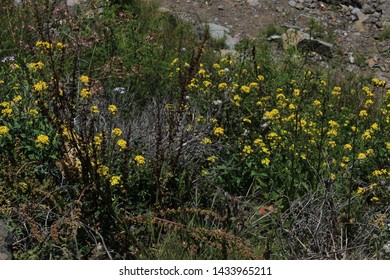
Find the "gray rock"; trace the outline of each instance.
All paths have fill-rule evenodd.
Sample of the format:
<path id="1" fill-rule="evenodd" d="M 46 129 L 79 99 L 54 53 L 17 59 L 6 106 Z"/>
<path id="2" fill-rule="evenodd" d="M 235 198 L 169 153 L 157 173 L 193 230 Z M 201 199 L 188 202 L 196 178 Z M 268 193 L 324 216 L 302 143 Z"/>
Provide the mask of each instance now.
<path id="1" fill-rule="evenodd" d="M 252 6 L 256 6 L 259 5 L 259 0 L 247 0 L 247 3 Z"/>
<path id="2" fill-rule="evenodd" d="M 0 220 L 0 260 L 8 260 L 12 259 L 12 255 L 9 249 L 11 249 L 10 248 L 12 244 L 12 237 L 8 229 L 4 223 Z"/>
<path id="3" fill-rule="evenodd" d="M 292 7 L 296 7 L 297 6 L 297 2 L 293 1 L 295 0 L 291 0 L 287 2 L 289 3 L 288 4 Z"/>

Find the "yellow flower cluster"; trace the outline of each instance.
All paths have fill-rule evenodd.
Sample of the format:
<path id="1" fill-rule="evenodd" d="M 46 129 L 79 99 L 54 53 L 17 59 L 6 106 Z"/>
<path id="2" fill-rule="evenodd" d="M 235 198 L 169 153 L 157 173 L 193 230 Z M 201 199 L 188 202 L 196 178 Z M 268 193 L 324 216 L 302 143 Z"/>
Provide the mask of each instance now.
<path id="1" fill-rule="evenodd" d="M 126 149 L 127 145 L 127 141 L 122 139 L 121 139 L 117 141 L 117 145 L 119 146 L 120 150 Z"/>
<path id="2" fill-rule="evenodd" d="M 108 108 L 109 112 L 113 115 L 116 115 L 118 112 L 118 110 L 116 106 L 114 105 L 109 105 Z"/>
<path id="3" fill-rule="evenodd" d="M 44 91 L 48 89 L 48 87 L 47 83 L 43 81 L 39 81 L 38 83 L 34 84 L 33 89 L 34 92 L 39 92 Z"/>
<path id="4" fill-rule="evenodd" d="M 81 91 L 80 96 L 85 99 L 91 98 L 93 95 L 92 91 L 86 88 L 83 88 Z"/>
<path id="5" fill-rule="evenodd" d="M 6 126 L 0 126 L 0 137 L 6 136 L 9 132 L 9 128 Z"/>
<path id="6" fill-rule="evenodd" d="M 46 135 L 40 134 L 42 135 L 37 136 L 37 137 L 35 141 L 36 146 L 38 147 L 42 147 L 46 145 L 49 145 L 50 144 L 50 140 L 48 136 Z"/>
<path id="7" fill-rule="evenodd" d="M 27 67 L 32 70 L 35 71 L 35 70 L 39 70 L 43 69 L 44 65 L 41 61 L 39 61 L 35 63 L 31 63 L 27 64 Z"/>
<path id="8" fill-rule="evenodd" d="M 85 75 L 81 75 L 83 76 L 80 76 L 79 80 L 83 83 L 86 84 L 88 84 L 90 81 L 89 77 Z"/>
<path id="9" fill-rule="evenodd" d="M 120 137 L 122 134 L 123 133 L 121 129 L 119 128 L 115 128 L 112 130 L 112 134 L 118 137 Z"/>
<path id="10" fill-rule="evenodd" d="M 145 158 L 143 156 L 139 155 L 138 155 L 134 157 L 134 161 L 135 161 L 137 165 L 141 165 L 145 164 Z"/>
<path id="11" fill-rule="evenodd" d="M 214 128 L 214 135 L 219 136 L 225 135 L 224 134 L 224 129 L 221 127 L 218 127 Z"/>

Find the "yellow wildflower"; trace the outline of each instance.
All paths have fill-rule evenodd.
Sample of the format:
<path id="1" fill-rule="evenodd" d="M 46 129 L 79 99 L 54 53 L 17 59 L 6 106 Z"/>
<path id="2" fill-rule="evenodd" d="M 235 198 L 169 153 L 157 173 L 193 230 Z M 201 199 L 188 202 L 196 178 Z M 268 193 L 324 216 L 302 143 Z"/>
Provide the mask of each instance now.
<path id="1" fill-rule="evenodd" d="M 271 119 L 271 120 L 276 118 L 279 117 L 279 111 L 277 109 L 273 109 L 273 110 L 265 112 L 264 115 L 266 119 Z"/>
<path id="2" fill-rule="evenodd" d="M 368 115 L 367 111 L 366 110 L 362 110 L 359 112 L 359 116 L 363 118 L 363 117 L 367 117 Z"/>
<path id="3" fill-rule="evenodd" d="M 12 108 L 6 108 L 1 111 L 1 112 L 3 116 L 4 117 L 8 117 L 8 118 L 12 116 L 12 112 L 13 112 Z"/>
<path id="4" fill-rule="evenodd" d="M 13 99 L 15 102 L 18 102 L 22 100 L 22 96 L 20 95 L 15 96 Z"/>
<path id="5" fill-rule="evenodd" d="M 94 136 L 94 143 L 96 146 L 100 146 L 102 144 L 103 140 L 103 134 L 101 133 L 97 134 L 99 135 Z"/>
<path id="6" fill-rule="evenodd" d="M 92 91 L 88 90 L 90 89 L 84 88 L 81 91 L 80 96 L 85 99 L 87 99 L 91 97 L 92 97 L 93 93 L 92 95 Z"/>
<path id="7" fill-rule="evenodd" d="M 117 141 L 117 144 L 120 148 L 120 150 L 126 149 L 127 145 L 127 141 L 122 139 L 121 139 Z"/>
<path id="8" fill-rule="evenodd" d="M 364 153 L 359 153 L 357 159 L 361 160 L 366 159 L 366 154 Z"/>
<path id="9" fill-rule="evenodd" d="M 113 134 L 118 137 L 121 136 L 123 132 L 122 131 L 120 128 L 115 128 L 112 130 L 112 134 Z"/>
<path id="10" fill-rule="evenodd" d="M 8 134 L 9 132 L 9 128 L 6 126 L 0 126 L 0 137 L 2 137 Z"/>
<path id="11" fill-rule="evenodd" d="M 79 78 L 82 83 L 87 84 L 88 84 L 90 80 L 88 76 L 84 75 L 81 75 L 83 76 L 79 76 L 81 77 Z"/>
<path id="12" fill-rule="evenodd" d="M 95 114 L 98 114 L 100 112 L 97 106 L 95 105 L 93 106 L 91 106 L 91 112 Z"/>
<path id="13" fill-rule="evenodd" d="M 110 182 L 111 186 L 114 186 L 120 184 L 121 176 L 113 176 L 110 178 Z"/>
<path id="14" fill-rule="evenodd" d="M 108 167 L 104 165 L 100 165 L 97 170 L 97 173 L 101 176 L 107 176 L 109 171 L 109 167 Z"/>
<path id="15" fill-rule="evenodd" d="M 205 145 L 210 144 L 212 144 L 212 142 L 210 138 L 204 138 L 201 142 L 201 144 Z"/>
<path id="16" fill-rule="evenodd" d="M 240 90 L 242 91 L 240 92 L 249 93 L 251 89 L 251 88 L 247 86 L 243 85 L 245 86 L 241 86 Z"/>
<path id="17" fill-rule="evenodd" d="M 253 152 L 253 148 L 252 150 L 251 146 L 247 145 L 245 145 L 242 151 L 244 153 L 247 155 L 248 155 Z"/>
<path id="18" fill-rule="evenodd" d="M 38 111 L 35 109 L 30 109 L 29 111 L 29 115 L 33 116 L 33 117 L 37 115 L 38 115 Z"/>
<path id="19" fill-rule="evenodd" d="M 270 162 L 269 158 L 264 158 L 266 159 L 262 159 L 261 162 L 263 165 L 269 166 Z"/>
<path id="20" fill-rule="evenodd" d="M 48 87 L 47 83 L 43 81 L 39 81 L 38 83 L 33 86 L 33 91 L 38 92 L 40 92 L 48 89 Z"/>
<path id="21" fill-rule="evenodd" d="M 35 141 L 35 143 L 37 147 L 41 147 L 45 145 L 49 145 L 50 141 L 49 137 L 46 135 L 42 135 L 42 134 L 38 136 L 37 137 Z"/>
<path id="22" fill-rule="evenodd" d="M 108 108 L 109 112 L 113 115 L 116 115 L 118 112 L 118 110 L 116 106 L 114 105 L 109 105 Z"/>
<path id="23" fill-rule="evenodd" d="M 214 132 L 214 135 L 218 136 L 222 136 L 224 133 L 224 129 L 221 127 L 217 127 L 215 128 L 213 134 Z"/>
<path id="24" fill-rule="evenodd" d="M 139 155 L 138 155 L 134 157 L 134 161 L 135 161 L 137 165 L 141 165 L 145 164 L 145 158 L 143 156 Z"/>
<path id="25" fill-rule="evenodd" d="M 218 89 L 221 90 L 226 90 L 228 87 L 227 83 L 221 83 L 218 85 Z"/>

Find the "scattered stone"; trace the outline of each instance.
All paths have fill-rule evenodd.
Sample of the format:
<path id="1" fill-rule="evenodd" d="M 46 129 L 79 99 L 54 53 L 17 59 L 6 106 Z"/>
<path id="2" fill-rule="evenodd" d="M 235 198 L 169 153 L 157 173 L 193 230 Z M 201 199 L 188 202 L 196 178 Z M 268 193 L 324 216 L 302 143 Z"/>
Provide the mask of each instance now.
<path id="1" fill-rule="evenodd" d="M 297 6 L 297 2 L 293 1 L 295 0 L 291 0 L 287 2 L 289 3 L 288 4 L 292 7 L 296 7 Z"/>
<path id="2" fill-rule="evenodd" d="M 251 6 L 255 6 L 259 5 L 259 0 L 247 0 L 247 3 Z"/>
<path id="3" fill-rule="evenodd" d="M 12 237 L 8 229 L 4 223 L 5 222 L 0 221 L 0 260 L 10 260 L 12 259 L 12 255 L 9 249 L 12 244 Z"/>
<path id="4" fill-rule="evenodd" d="M 290 28 L 286 33 L 281 36 L 283 43 L 284 48 L 287 49 L 290 45 L 295 46 L 306 51 L 315 52 L 323 56 L 331 57 L 332 55 L 333 44 L 328 43 L 318 39 L 313 38 L 308 34 L 298 30 Z"/>

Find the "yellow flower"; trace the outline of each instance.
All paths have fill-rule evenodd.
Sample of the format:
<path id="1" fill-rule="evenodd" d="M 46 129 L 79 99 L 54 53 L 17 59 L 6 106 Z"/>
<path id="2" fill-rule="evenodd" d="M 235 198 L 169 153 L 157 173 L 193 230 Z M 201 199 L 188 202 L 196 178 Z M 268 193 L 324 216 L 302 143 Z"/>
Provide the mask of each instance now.
<path id="1" fill-rule="evenodd" d="M 334 141 L 330 141 L 329 140 L 328 145 L 333 148 L 336 146 L 336 142 Z"/>
<path id="2" fill-rule="evenodd" d="M 390 152 L 390 142 L 386 142 L 385 145 L 386 145 L 386 149 Z"/>
<path id="3" fill-rule="evenodd" d="M 357 159 L 361 160 L 366 159 L 366 154 L 364 153 L 359 153 Z"/>
<path id="4" fill-rule="evenodd" d="M 92 95 L 92 91 L 88 90 L 90 89 L 84 88 L 81 91 L 80 96 L 85 99 L 87 99 L 91 97 L 92 97 L 93 93 Z"/>
<path id="5" fill-rule="evenodd" d="M 64 48 L 64 47 L 63 43 L 59 42 L 56 44 L 56 47 L 60 49 Z"/>
<path id="6" fill-rule="evenodd" d="M 301 93 L 299 89 L 294 89 L 293 94 L 296 98 L 297 97 L 300 96 L 300 92 Z"/>
<path id="7" fill-rule="evenodd" d="M 39 62 L 33 63 L 31 63 L 27 64 L 27 66 L 29 69 L 34 71 L 43 69 L 44 65 L 40 60 Z"/>
<path id="8" fill-rule="evenodd" d="M 366 152 L 367 155 L 371 155 L 374 154 L 374 150 L 370 148 L 371 149 L 367 149 Z"/>
<path id="9" fill-rule="evenodd" d="M 251 89 L 251 88 L 247 86 L 241 86 L 240 90 L 242 91 L 240 92 L 249 93 Z"/>
<path id="10" fill-rule="evenodd" d="M 331 120 L 327 123 L 333 128 L 335 128 L 339 127 L 339 125 L 336 121 Z"/>
<path id="11" fill-rule="evenodd" d="M 329 136 L 337 136 L 338 134 L 338 132 L 334 129 L 332 129 L 328 131 L 327 134 Z"/>
<path id="12" fill-rule="evenodd" d="M 322 103 L 318 100 L 314 100 L 313 103 L 314 106 L 319 107 L 321 104 Z"/>
<path id="13" fill-rule="evenodd" d="M 118 110 L 116 106 L 114 105 L 109 105 L 108 109 L 112 115 L 116 115 L 118 112 Z"/>
<path id="14" fill-rule="evenodd" d="M 29 115 L 33 116 L 33 117 L 37 115 L 38 115 L 38 111 L 35 109 L 30 109 L 29 111 Z"/>
<path id="15" fill-rule="evenodd" d="M 98 114 L 100 112 L 97 106 L 95 105 L 93 106 L 91 106 L 91 112 L 95 114 Z"/>
<path id="16" fill-rule="evenodd" d="M 220 69 L 220 65 L 216 63 L 214 63 L 213 66 L 214 69 Z"/>
<path id="17" fill-rule="evenodd" d="M 47 83 L 43 81 L 39 81 L 38 83 L 33 86 L 33 91 L 38 92 L 43 91 L 48 89 L 48 87 Z"/>
<path id="18" fill-rule="evenodd" d="M 279 117 L 279 111 L 277 109 L 273 109 L 273 110 L 265 112 L 264 115 L 264 116 L 266 119 L 270 119 L 271 120 L 276 118 Z"/>
<path id="19" fill-rule="evenodd" d="M 366 188 L 360 187 L 356 190 L 356 194 L 360 195 L 358 194 L 364 194 L 366 190 L 364 189 Z"/>
<path id="20" fill-rule="evenodd" d="M 254 143 L 255 146 L 264 147 L 265 145 L 265 144 L 262 139 L 256 138 L 258 139 L 255 139 L 253 143 Z"/>
<path id="21" fill-rule="evenodd" d="M 222 136 L 224 133 L 224 129 L 221 127 L 216 127 L 214 130 L 214 135 L 218 136 Z"/>
<path id="22" fill-rule="evenodd" d="M 367 130 L 363 133 L 362 137 L 364 140 L 368 140 L 368 139 L 372 138 L 371 134 L 369 130 Z"/>
<path id="23" fill-rule="evenodd" d="M 120 184 L 121 176 L 113 176 L 110 178 L 110 182 L 111 186 L 114 186 Z"/>
<path id="24" fill-rule="evenodd" d="M 221 90 L 226 90 L 228 87 L 227 83 L 221 83 L 218 85 L 218 89 Z"/>
<path id="25" fill-rule="evenodd" d="M 247 145 L 245 147 L 244 145 L 243 153 L 247 154 L 248 155 L 253 152 L 253 148 L 252 150 L 251 146 Z"/>
<path id="26" fill-rule="evenodd" d="M 97 173 L 101 176 L 107 176 L 109 171 L 109 167 L 108 167 L 104 165 L 100 165 L 97 170 Z"/>
<path id="27" fill-rule="evenodd" d="M 261 162 L 263 164 L 267 166 L 269 166 L 270 162 L 269 158 L 264 158 L 266 159 L 262 159 Z"/>
<path id="28" fill-rule="evenodd" d="M 127 141 L 122 139 L 121 139 L 117 141 L 117 145 L 121 148 L 119 149 L 122 150 L 126 148 L 127 146 Z"/>
<path id="29" fill-rule="evenodd" d="M 88 76 L 84 75 L 81 75 L 83 76 L 79 76 L 81 77 L 79 78 L 82 83 L 87 84 L 88 84 L 90 80 Z"/>
<path id="30" fill-rule="evenodd" d="M 259 84 L 255 82 L 253 82 L 249 84 L 249 87 L 252 88 L 258 89 L 259 88 Z"/>
<path id="31" fill-rule="evenodd" d="M 94 143 L 96 146 L 100 146 L 102 144 L 103 140 L 103 134 L 101 133 L 97 134 L 99 135 L 94 136 Z"/>
<path id="32" fill-rule="evenodd" d="M 367 108 L 369 107 L 374 103 L 372 99 L 368 99 L 368 101 L 367 99 L 364 106 Z"/>
<path id="33" fill-rule="evenodd" d="M 4 118 L 5 117 L 11 117 L 12 115 L 13 110 L 10 108 L 6 108 L 1 111 L 1 112 Z"/>
<path id="34" fill-rule="evenodd" d="M 198 72 L 199 75 L 201 76 L 205 76 L 206 75 L 206 71 L 204 69 L 200 69 Z"/>
<path id="35" fill-rule="evenodd" d="M 206 81 L 203 82 L 203 84 L 205 87 L 209 87 L 213 84 L 211 82 L 206 80 Z"/>
<path id="36" fill-rule="evenodd" d="M 41 147 L 45 145 L 49 145 L 50 141 L 49 137 L 46 135 L 42 135 L 42 134 L 40 135 L 36 138 L 35 143 L 37 147 Z"/>
<path id="37" fill-rule="evenodd" d="M 376 202 L 380 200 L 378 197 L 375 196 L 371 198 L 371 200 L 372 202 Z"/>
<path id="38" fill-rule="evenodd" d="M 344 163 L 348 163 L 350 160 L 350 158 L 345 156 L 344 157 L 343 155 L 342 160 Z"/>
<path id="39" fill-rule="evenodd" d="M 379 125 L 377 123 L 373 123 L 371 126 L 371 130 L 372 129 L 376 131 L 380 130 Z"/>
<path id="40" fill-rule="evenodd" d="M 209 144 L 213 144 L 212 143 L 211 139 L 207 138 L 204 138 L 201 142 L 201 144 L 205 145 Z"/>
<path id="41" fill-rule="evenodd" d="M 22 96 L 20 95 L 15 96 L 13 99 L 15 102 L 18 102 L 22 100 Z"/>
<path id="42" fill-rule="evenodd" d="M 8 134 L 9 132 L 9 128 L 6 126 L 0 126 L 0 137 L 2 137 Z"/>
<path id="43" fill-rule="evenodd" d="M 359 112 L 359 116 L 363 118 L 363 117 L 367 117 L 368 115 L 367 111 L 366 110 L 362 110 Z"/>
<path id="44" fill-rule="evenodd" d="M 112 130 L 112 134 L 113 134 L 118 137 L 121 136 L 123 132 L 122 131 L 120 128 L 115 128 Z"/>
<path id="45" fill-rule="evenodd" d="M 341 87 L 334 87 L 333 92 L 332 90 L 332 95 L 337 96 L 341 94 Z"/>
<path id="46" fill-rule="evenodd" d="M 143 156 L 139 155 L 138 155 L 134 157 L 134 161 L 135 161 L 137 165 L 141 165 L 145 164 L 145 158 Z"/>
<path id="47" fill-rule="evenodd" d="M 250 125 L 251 121 L 249 118 L 243 118 L 243 122 L 245 123 L 249 123 Z"/>
<path id="48" fill-rule="evenodd" d="M 207 158 L 207 161 L 210 161 L 211 163 L 215 163 L 218 158 L 215 156 L 211 156 Z"/>
<path id="49" fill-rule="evenodd" d="M 380 170 L 374 170 L 372 173 L 373 176 L 378 177 L 382 176 L 383 174 L 384 173 Z"/>
<path id="50" fill-rule="evenodd" d="M 50 49 L 52 46 L 52 44 L 48 42 L 44 41 L 37 41 L 35 45 L 37 47 L 41 47 L 43 49 Z"/>
<path id="51" fill-rule="evenodd" d="M 262 75 L 260 75 L 256 78 L 260 81 L 264 81 L 265 79 L 266 78 Z"/>

